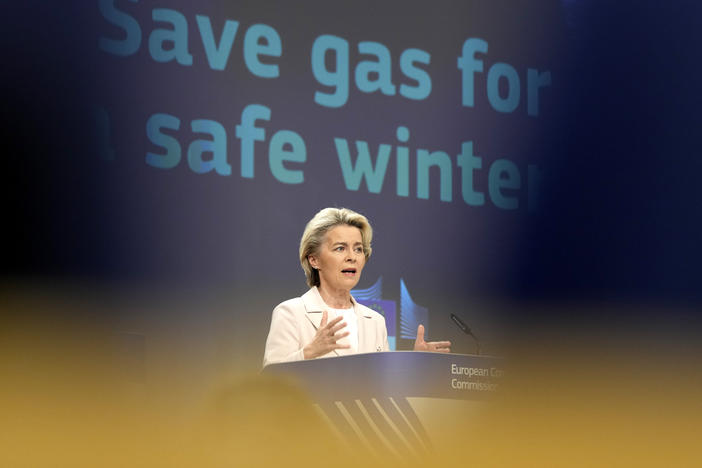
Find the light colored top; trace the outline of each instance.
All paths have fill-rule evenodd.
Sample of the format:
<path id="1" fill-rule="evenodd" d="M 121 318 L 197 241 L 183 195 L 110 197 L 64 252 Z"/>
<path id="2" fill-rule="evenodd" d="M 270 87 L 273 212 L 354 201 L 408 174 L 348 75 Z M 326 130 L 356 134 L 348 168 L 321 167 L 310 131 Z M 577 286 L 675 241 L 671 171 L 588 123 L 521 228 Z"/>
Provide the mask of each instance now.
<path id="1" fill-rule="evenodd" d="M 358 353 L 358 322 L 355 311 L 353 306 L 345 309 L 328 308 L 328 320 L 330 321 L 340 316 L 343 317 L 342 322 L 346 322 L 347 325 L 339 333 L 349 332 L 349 335 L 338 342 L 346 345 L 347 343 L 351 346 L 350 350 L 354 353 Z"/>
<path id="2" fill-rule="evenodd" d="M 271 324 L 265 347 L 263 365 L 281 362 L 304 360 L 303 348 L 312 341 L 321 322 L 323 310 L 327 310 L 331 316 L 330 308 L 326 305 L 321 297 L 317 288 L 313 287 L 303 295 L 286 301 L 275 307 L 272 314 Z M 361 353 L 384 351 L 389 351 L 386 326 L 384 317 L 377 312 L 359 303 L 352 297 L 352 308 L 356 319 L 357 335 L 358 343 L 355 350 L 349 349 L 337 349 L 321 357 L 330 357 Z M 348 343 L 348 337 L 338 343 Z"/>

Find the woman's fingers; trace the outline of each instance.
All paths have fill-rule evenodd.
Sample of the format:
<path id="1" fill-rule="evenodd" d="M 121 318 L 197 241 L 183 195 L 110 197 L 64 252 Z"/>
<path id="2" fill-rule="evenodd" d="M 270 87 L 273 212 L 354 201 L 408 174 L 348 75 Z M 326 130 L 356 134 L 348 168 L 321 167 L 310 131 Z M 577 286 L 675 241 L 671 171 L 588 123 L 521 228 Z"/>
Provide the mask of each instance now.
<path id="1" fill-rule="evenodd" d="M 339 333 L 335 333 L 333 336 L 334 340 L 337 341 L 343 338 L 344 338 L 350 334 L 350 332 L 346 331 L 347 332 Z"/>
<path id="2" fill-rule="evenodd" d="M 345 322 L 341 322 L 343 323 L 338 324 L 330 329 L 329 332 L 332 335 L 336 334 L 337 332 L 347 326 L 347 323 Z"/>
<path id="3" fill-rule="evenodd" d="M 336 333 L 330 334 L 322 338 L 323 341 L 320 343 L 323 351 L 319 354 L 321 355 L 325 354 L 336 349 L 346 349 L 350 348 L 350 344 L 342 344 L 338 343 L 338 341 L 348 336 L 351 333 L 347 331 L 342 333 Z M 347 324 L 343 324 L 344 327 Z"/>
<path id="4" fill-rule="evenodd" d="M 329 321 L 328 318 L 328 313 L 325 309 L 323 313 L 319 328 L 317 329 L 316 336 L 311 345 L 311 357 L 316 357 L 324 355 L 336 349 L 347 349 L 351 347 L 350 344 L 343 344 L 337 342 L 347 336 L 351 333 L 348 331 L 339 332 L 348 325 L 346 322 L 342 322 L 344 316 L 339 316 Z"/>
<path id="5" fill-rule="evenodd" d="M 320 323 L 320 328 L 330 328 L 337 324 L 338 323 L 343 319 L 343 316 L 339 316 L 326 323 Z M 326 314 L 328 312 L 324 311 L 323 314 Z M 323 319 L 324 319 L 324 315 L 323 315 Z"/>
<path id="6" fill-rule="evenodd" d="M 335 334 L 333 337 L 334 341 L 333 345 L 333 349 L 345 349 L 350 348 L 350 344 L 340 344 L 339 345 L 338 340 L 344 338 L 350 334 L 351 333 L 347 331 L 339 334 Z"/>
<path id="7" fill-rule="evenodd" d="M 342 333 L 336 333 L 328 336 L 327 341 L 331 346 L 336 345 L 338 341 L 344 338 L 349 335 L 349 332 L 346 332 Z"/>
<path id="8" fill-rule="evenodd" d="M 312 342 L 305 347 L 304 355 L 305 359 L 308 359 L 322 356 L 336 349 L 350 348 L 350 344 L 340 344 L 336 342 L 351 334 L 347 331 L 340 333 L 338 332 L 347 326 L 346 322 L 342 322 L 343 316 L 337 317 L 328 322 L 328 315 L 327 311 L 323 311 L 322 319 L 316 333 L 316 335 Z"/>
<path id="9" fill-rule="evenodd" d="M 330 328 L 320 328 L 318 331 L 318 335 L 323 339 L 329 339 L 335 342 L 336 341 L 344 337 L 348 336 L 350 332 L 338 333 L 342 329 L 347 326 L 346 322 L 342 322 Z"/>
<path id="10" fill-rule="evenodd" d="M 435 342 L 429 342 L 428 344 L 431 346 L 438 348 L 450 348 L 451 344 L 450 341 L 439 341 Z"/>
<path id="11" fill-rule="evenodd" d="M 340 322 L 343 320 L 343 316 L 338 316 L 324 325 L 319 327 L 318 333 L 324 334 L 335 333 L 335 331 L 339 329 Z M 344 324 L 342 327 L 346 325 Z"/>
<path id="12" fill-rule="evenodd" d="M 448 353 L 450 353 L 450 349 L 451 343 L 448 341 L 440 341 L 436 342 L 428 342 L 427 344 L 430 350 L 437 352 Z"/>
<path id="13" fill-rule="evenodd" d="M 419 323 L 417 330 L 416 336 L 416 340 L 414 340 L 418 343 L 420 343 L 424 342 L 424 337 L 425 329 L 423 325 Z"/>

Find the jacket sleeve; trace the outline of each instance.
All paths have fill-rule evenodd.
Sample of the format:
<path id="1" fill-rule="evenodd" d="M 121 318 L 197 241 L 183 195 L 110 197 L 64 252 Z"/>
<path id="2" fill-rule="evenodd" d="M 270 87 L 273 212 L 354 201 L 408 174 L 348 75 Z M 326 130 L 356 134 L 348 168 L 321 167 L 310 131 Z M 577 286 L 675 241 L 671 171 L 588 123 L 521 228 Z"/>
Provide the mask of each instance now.
<path id="1" fill-rule="evenodd" d="M 296 361 L 304 359 L 299 319 L 294 311 L 293 301 L 287 301 L 279 305 L 273 310 L 270 328 L 265 347 L 263 363 L 264 367 L 270 364 L 282 362 Z"/>

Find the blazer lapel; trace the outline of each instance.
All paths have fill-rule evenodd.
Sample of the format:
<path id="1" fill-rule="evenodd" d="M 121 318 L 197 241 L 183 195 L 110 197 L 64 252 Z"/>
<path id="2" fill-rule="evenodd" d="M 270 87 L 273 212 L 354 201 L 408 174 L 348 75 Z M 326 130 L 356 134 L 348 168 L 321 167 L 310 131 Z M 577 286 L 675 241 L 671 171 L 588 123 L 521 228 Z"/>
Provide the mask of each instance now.
<path id="1" fill-rule="evenodd" d="M 318 330 L 320 326 L 322 318 L 322 313 L 324 309 L 324 304 L 315 286 L 301 297 L 305 310 L 306 316 L 313 326 L 315 330 Z"/>

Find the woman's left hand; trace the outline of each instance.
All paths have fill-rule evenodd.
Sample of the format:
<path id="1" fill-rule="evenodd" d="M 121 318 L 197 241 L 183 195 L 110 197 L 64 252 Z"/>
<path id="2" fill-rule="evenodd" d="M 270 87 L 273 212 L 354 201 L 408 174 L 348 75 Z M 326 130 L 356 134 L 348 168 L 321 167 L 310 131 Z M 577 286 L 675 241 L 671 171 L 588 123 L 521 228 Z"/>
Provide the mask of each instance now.
<path id="1" fill-rule="evenodd" d="M 450 353 L 450 348 L 451 344 L 450 341 L 446 341 L 426 342 L 424 339 L 424 334 L 425 332 L 424 327 L 421 323 L 418 327 L 417 332 L 414 348 L 415 351 L 426 351 L 435 352 Z"/>

